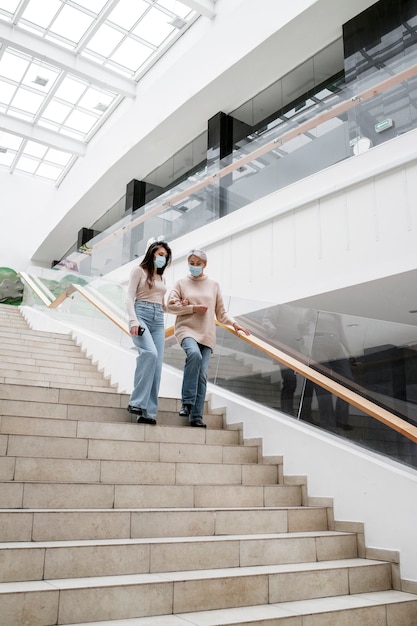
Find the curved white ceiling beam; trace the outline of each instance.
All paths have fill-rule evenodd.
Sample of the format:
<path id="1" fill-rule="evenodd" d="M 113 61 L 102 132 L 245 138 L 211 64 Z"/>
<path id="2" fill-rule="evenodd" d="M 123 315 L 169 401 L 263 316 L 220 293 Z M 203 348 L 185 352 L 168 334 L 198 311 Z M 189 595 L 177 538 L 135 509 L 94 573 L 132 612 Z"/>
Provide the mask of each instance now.
<path id="1" fill-rule="evenodd" d="M 0 113 L 0 129 L 17 136 L 60 150 L 79 156 L 84 156 L 86 153 L 86 143 L 67 136 L 20 119 L 14 118 L 6 114 Z"/>
<path id="2" fill-rule="evenodd" d="M 67 71 L 74 75 L 100 86 L 108 90 L 133 99 L 136 94 L 137 83 L 133 80 L 122 76 L 116 72 L 105 68 L 90 60 L 43 39 L 24 30 L 6 23 L 0 22 L 0 40 L 12 47 Z"/>

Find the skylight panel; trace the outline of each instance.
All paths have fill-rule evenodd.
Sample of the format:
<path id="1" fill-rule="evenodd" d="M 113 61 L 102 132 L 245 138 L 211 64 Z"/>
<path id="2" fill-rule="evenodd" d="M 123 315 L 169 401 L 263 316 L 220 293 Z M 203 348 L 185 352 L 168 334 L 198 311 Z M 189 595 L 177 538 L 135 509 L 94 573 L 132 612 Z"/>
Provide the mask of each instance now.
<path id="1" fill-rule="evenodd" d="M 61 173 L 63 168 L 60 168 L 56 166 L 45 163 L 42 163 L 38 168 L 36 172 L 37 175 L 54 181 L 58 178 Z"/>
<path id="2" fill-rule="evenodd" d="M 42 115 L 43 119 L 55 122 L 59 124 L 64 123 L 66 119 L 69 115 L 72 110 L 71 106 L 55 101 L 57 100 L 52 100 L 48 105 Z"/>
<path id="3" fill-rule="evenodd" d="M 51 163 L 58 164 L 56 165 L 66 166 L 69 162 L 71 158 L 71 155 L 67 153 L 54 149 L 50 148 L 47 152 L 45 156 L 45 160 Z"/>
<path id="4" fill-rule="evenodd" d="M 112 95 L 96 89 L 89 88 L 78 102 L 78 106 L 83 108 L 88 109 L 94 112 L 103 112 L 107 110 L 114 98 L 115 94 Z"/>
<path id="5" fill-rule="evenodd" d="M 7 50 L 6 50 L 2 57 L 0 61 L 0 76 L 10 79 L 16 82 L 20 82 L 24 76 L 25 72 L 26 72 L 29 65 L 29 61 L 28 59 Z"/>
<path id="6" fill-rule="evenodd" d="M 10 133 L 4 131 L 0 131 L 0 146 L 8 148 L 17 151 L 20 147 L 22 143 L 22 139 L 19 137 Z"/>
<path id="7" fill-rule="evenodd" d="M 0 79 L 0 102 L 5 105 L 9 105 L 16 91 L 16 86 Z"/>
<path id="8" fill-rule="evenodd" d="M 70 77 L 66 76 L 58 88 L 55 93 L 55 98 L 74 104 L 78 101 L 87 88 L 87 84 L 79 80 L 74 79 Z"/>
<path id="9" fill-rule="evenodd" d="M 153 50 L 139 42 L 129 38 L 124 41 L 112 56 L 111 59 L 121 65 L 126 67 L 132 71 L 132 73 L 136 72 L 152 54 Z"/>
<path id="10" fill-rule="evenodd" d="M 141 16 L 149 9 L 149 4 L 141 0 L 120 0 L 120 1 L 109 15 L 108 20 L 128 31 L 132 29 Z"/>
<path id="11" fill-rule="evenodd" d="M 93 22 L 93 18 L 85 13 L 67 5 L 65 5 L 51 25 L 50 31 L 68 40 L 77 44 L 86 31 Z"/>
<path id="12" fill-rule="evenodd" d="M 16 93 L 11 102 L 11 107 L 18 109 L 23 112 L 26 112 L 30 114 L 35 115 L 44 101 L 44 97 L 41 95 L 32 92 L 27 89 L 23 88 L 19 88 Z"/>
<path id="13" fill-rule="evenodd" d="M 122 40 L 124 36 L 123 33 L 110 26 L 103 24 L 87 44 L 87 49 L 92 51 L 105 57 L 109 56 L 115 48 Z"/>
<path id="14" fill-rule="evenodd" d="M 1 8 L 6 11 L 12 13 L 14 13 L 17 8 L 19 4 L 19 0 L 2 0 L 2 3 Z"/>
<path id="15" fill-rule="evenodd" d="M 39 90 L 45 92 L 49 92 L 59 74 L 59 70 L 51 67 L 39 61 L 33 61 L 30 65 L 23 79 L 22 84 L 34 87 Z"/>
<path id="16" fill-rule="evenodd" d="M 158 0 L 156 5 L 163 7 L 182 18 L 184 18 L 192 12 L 189 7 L 185 5 L 181 2 L 177 0 Z"/>
<path id="17" fill-rule="evenodd" d="M 60 183 L 80 156 L 65 151 L 67 147 L 64 136 L 88 143 L 98 127 L 125 97 L 133 97 L 139 74 L 150 67 L 175 41 L 174 34 L 199 13 L 178 0 L 0 0 L 0 20 L 12 24 L 16 33 L 15 46 L 0 41 L 0 112 L 12 121 L 23 120 L 35 130 L 48 129 L 55 133 L 55 151 L 49 147 L 46 133 L 44 145 L 27 139 L 30 127 L 22 125 L 22 137 L 15 136 L 13 145 L 2 144 L 13 135 L 0 130 L 0 165 Z M 116 73 L 126 81 L 127 89 L 120 80 L 113 79 Z M 27 48 L 33 42 L 33 52 Z M 6 120 L 4 127 L 9 128 Z"/>
<path id="18" fill-rule="evenodd" d="M 80 132 L 84 133 L 88 133 L 96 122 L 97 118 L 93 116 L 83 112 L 76 110 L 74 110 L 69 116 L 65 122 L 65 126 L 71 129 L 74 129 Z"/>
<path id="19" fill-rule="evenodd" d="M 32 23 L 45 29 L 49 27 L 56 14 L 62 6 L 62 3 L 58 0 L 30 0 L 22 15 L 22 19 Z"/>
<path id="20" fill-rule="evenodd" d="M 140 21 L 137 27 L 134 28 L 132 32 L 134 34 L 155 46 L 159 46 L 168 36 L 174 30 L 173 26 L 168 24 L 169 17 L 157 9 L 152 8 Z"/>
<path id="21" fill-rule="evenodd" d="M 47 151 L 47 147 L 41 144 L 31 141 L 27 141 L 26 145 L 23 152 L 24 155 L 32 156 L 41 159 L 44 157 Z"/>
<path id="22" fill-rule="evenodd" d="M 39 164 L 39 160 L 24 156 L 21 156 L 16 166 L 16 170 L 24 171 L 24 172 L 32 174 L 37 170 Z"/>

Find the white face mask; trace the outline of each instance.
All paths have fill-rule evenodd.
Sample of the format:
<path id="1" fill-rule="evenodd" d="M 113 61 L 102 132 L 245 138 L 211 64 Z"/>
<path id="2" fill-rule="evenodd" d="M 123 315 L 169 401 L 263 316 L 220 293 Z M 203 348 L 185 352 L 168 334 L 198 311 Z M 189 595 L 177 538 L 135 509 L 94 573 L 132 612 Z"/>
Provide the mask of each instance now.
<path id="1" fill-rule="evenodd" d="M 192 276 L 197 277 L 201 275 L 203 271 L 203 268 L 200 266 L 195 266 L 189 265 L 189 272 L 190 272 Z"/>
<path id="2" fill-rule="evenodd" d="M 166 257 L 162 255 L 157 255 L 155 259 L 154 260 L 154 264 L 157 269 L 160 269 L 164 267 L 166 263 Z"/>

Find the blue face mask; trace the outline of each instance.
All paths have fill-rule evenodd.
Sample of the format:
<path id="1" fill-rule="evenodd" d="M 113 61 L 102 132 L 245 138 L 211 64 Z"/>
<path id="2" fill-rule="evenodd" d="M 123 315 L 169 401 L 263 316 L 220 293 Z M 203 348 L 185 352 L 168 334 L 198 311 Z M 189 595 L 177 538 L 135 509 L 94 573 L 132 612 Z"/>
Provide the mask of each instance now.
<path id="1" fill-rule="evenodd" d="M 200 266 L 193 266 L 189 265 L 189 272 L 190 272 L 192 276 L 197 277 L 201 275 L 203 271 L 203 268 Z"/>
<path id="2" fill-rule="evenodd" d="M 158 269 L 160 269 L 164 267 L 166 263 L 166 257 L 162 255 L 157 255 L 155 259 L 154 260 L 154 266 Z"/>

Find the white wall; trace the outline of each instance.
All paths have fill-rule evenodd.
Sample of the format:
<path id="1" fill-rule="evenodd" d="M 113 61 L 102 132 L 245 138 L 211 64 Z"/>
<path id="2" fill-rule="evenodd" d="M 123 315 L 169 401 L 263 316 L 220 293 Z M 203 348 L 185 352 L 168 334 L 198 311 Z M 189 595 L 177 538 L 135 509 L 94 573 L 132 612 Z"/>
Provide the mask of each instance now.
<path id="1" fill-rule="evenodd" d="M 30 177 L 17 174 L 11 174 L 0 171 L 0 267 L 9 267 L 17 271 L 22 271 L 26 269 L 33 251 L 40 245 L 44 238 L 51 221 L 51 214 L 54 210 L 57 194 L 56 188 L 48 182 L 44 182 Z"/>

